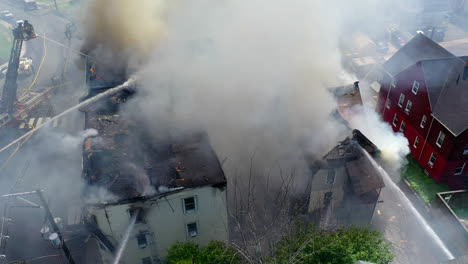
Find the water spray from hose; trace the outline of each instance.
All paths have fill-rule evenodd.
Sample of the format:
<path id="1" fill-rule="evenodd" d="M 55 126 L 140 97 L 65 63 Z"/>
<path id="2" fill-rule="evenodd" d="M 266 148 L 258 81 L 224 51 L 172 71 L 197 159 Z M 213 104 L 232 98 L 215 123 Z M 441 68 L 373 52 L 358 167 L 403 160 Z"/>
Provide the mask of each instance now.
<path id="1" fill-rule="evenodd" d="M 125 232 L 122 240 L 116 252 L 115 258 L 113 264 L 118 264 L 122 256 L 127 244 L 131 233 L 134 227 L 136 220 L 137 217 L 140 212 L 140 210 L 136 210 L 135 213 L 131 219 L 129 224 Z"/>
<path id="2" fill-rule="evenodd" d="M 136 86 L 136 78 L 131 78 L 121 85 L 117 86 L 97 95 L 90 98 L 72 107 L 57 115 L 51 119 L 45 122 L 26 133 L 20 137 L 11 142 L 0 150 L 0 153 L 4 151 L 20 141 L 25 138 L 34 133 L 38 130 L 73 111 L 90 104 L 94 103 L 103 98 L 114 94 L 125 89 L 134 90 Z"/>
<path id="3" fill-rule="evenodd" d="M 450 260 L 455 259 L 453 255 L 440 238 L 431 227 L 424 218 L 416 209 L 412 203 L 407 197 L 404 193 L 395 183 L 384 169 L 370 156 L 368 152 L 361 148 L 361 150 L 367 157 L 371 162 L 374 167 L 380 172 L 386 184 L 391 190 L 396 192 L 401 199 L 403 200 L 403 204 L 407 205 L 410 210 L 427 233 L 430 236 L 443 252 L 449 261 Z"/>

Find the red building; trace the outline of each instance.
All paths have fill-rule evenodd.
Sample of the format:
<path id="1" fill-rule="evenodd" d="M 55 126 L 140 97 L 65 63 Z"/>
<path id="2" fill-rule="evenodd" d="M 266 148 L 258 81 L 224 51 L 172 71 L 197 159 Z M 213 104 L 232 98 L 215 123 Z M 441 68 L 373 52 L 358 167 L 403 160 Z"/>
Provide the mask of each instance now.
<path id="1" fill-rule="evenodd" d="M 388 60 L 383 65 L 384 72 L 379 93 L 377 110 L 385 121 L 392 125 L 394 131 L 403 133 L 409 142 L 412 156 L 418 161 L 428 175 L 432 177 L 438 182 L 447 182 L 452 189 L 463 189 L 468 188 L 468 56 L 458 57 L 449 52 L 422 34 L 417 34 L 408 44 L 403 47 Z"/>

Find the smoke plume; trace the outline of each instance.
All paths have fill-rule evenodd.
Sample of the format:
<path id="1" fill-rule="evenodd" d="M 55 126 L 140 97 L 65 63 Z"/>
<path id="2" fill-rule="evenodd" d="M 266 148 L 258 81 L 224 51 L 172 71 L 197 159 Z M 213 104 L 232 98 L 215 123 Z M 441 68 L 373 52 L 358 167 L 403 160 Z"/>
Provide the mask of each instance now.
<path id="1" fill-rule="evenodd" d="M 243 174 L 251 168 L 247 165 L 254 159 L 254 168 L 259 173 L 282 170 L 299 172 L 307 176 L 307 161 L 303 159 L 305 153 L 320 157 L 348 132 L 330 116 L 337 105 L 326 88 L 344 84 L 343 80 L 349 83 L 350 77 L 344 78 L 340 63 L 339 36 L 353 25 L 360 24 L 373 13 L 369 8 L 377 5 L 376 1 L 369 0 L 363 1 L 357 0 L 347 4 L 302 0 L 298 1 L 232 0 L 219 1 L 205 0 L 194 2 L 142 1 L 137 4 L 121 0 L 117 1 L 90 1 L 86 21 L 88 36 L 84 45 L 90 47 L 107 47 L 120 57 L 124 57 L 128 67 L 136 67 L 128 60 L 135 55 L 145 57 L 144 62 L 138 65 L 140 86 L 137 96 L 127 105 L 123 114 L 140 121 L 143 128 L 153 132 L 154 137 L 162 137 L 169 130 L 172 137 L 185 136 L 196 130 L 206 130 L 220 159 L 226 161 L 223 165 L 228 175 Z M 375 116 L 362 110 L 353 122 L 382 149 L 389 159 L 399 163 L 407 152 L 407 143 L 401 135 L 396 135 Z M 103 59 L 115 64 L 114 55 Z M 389 137 L 373 137 L 384 133 Z"/>

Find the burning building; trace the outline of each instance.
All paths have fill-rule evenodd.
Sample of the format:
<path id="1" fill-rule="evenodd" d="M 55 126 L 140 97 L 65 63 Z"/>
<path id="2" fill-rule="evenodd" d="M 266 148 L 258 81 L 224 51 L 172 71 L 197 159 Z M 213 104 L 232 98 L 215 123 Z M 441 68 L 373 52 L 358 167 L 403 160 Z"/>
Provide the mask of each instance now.
<path id="1" fill-rule="evenodd" d="M 106 237 L 111 245 L 116 248 L 122 241 L 127 229 L 135 217 L 135 224 L 131 231 L 122 260 L 126 263 L 156 263 L 166 255 L 167 248 L 178 241 L 193 241 L 203 245 L 212 240 L 228 241 L 228 233 L 226 191 L 227 182 L 219 161 L 210 144 L 206 133 L 196 132 L 183 136 L 174 136 L 170 131 L 161 129 L 161 135 L 154 135 L 141 128 L 140 124 L 122 114 L 121 108 L 132 95 L 131 91 L 122 90 L 118 93 L 97 102 L 82 109 L 85 114 L 85 128 L 97 130 L 99 135 L 85 139 L 83 150 L 83 177 L 88 184 L 84 193 L 84 199 L 86 203 L 86 219 L 88 226 L 102 237 Z M 90 86 L 90 93 L 98 93 L 105 90 L 102 86 Z"/>

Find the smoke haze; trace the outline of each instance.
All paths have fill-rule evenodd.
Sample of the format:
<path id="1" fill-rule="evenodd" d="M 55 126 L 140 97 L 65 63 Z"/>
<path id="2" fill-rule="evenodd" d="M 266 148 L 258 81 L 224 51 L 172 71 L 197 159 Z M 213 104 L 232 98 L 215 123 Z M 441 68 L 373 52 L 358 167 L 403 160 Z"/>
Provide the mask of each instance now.
<path id="1" fill-rule="evenodd" d="M 353 1 L 345 4 L 336 2 L 306 1 L 227 0 L 223 1 L 204 0 L 195 2 L 144 1 L 138 4 L 123 1 L 92 1 L 89 6 L 91 11 L 85 20 L 88 27 L 88 37 L 85 46 L 107 46 L 121 57 L 135 61 L 133 56 L 148 56 L 144 59 L 145 65 L 138 65 L 140 86 L 137 96 L 126 107 L 124 112 L 129 118 L 138 119 L 144 128 L 154 132 L 155 137 L 163 136 L 168 129 L 172 136 L 184 135 L 200 129 L 206 130 L 220 159 L 226 161 L 223 166 L 228 176 L 245 173 L 251 158 L 255 156 L 255 168 L 260 173 L 280 168 L 298 171 L 307 176 L 307 163 L 304 159 L 304 152 L 320 157 L 346 135 L 346 130 L 330 116 L 337 105 L 326 88 L 350 83 L 351 78 L 342 72 L 340 63 L 339 36 L 352 25 L 360 24 L 371 15 L 377 1 Z M 354 119 L 357 127 L 373 122 L 377 125 L 367 125 L 362 132 L 379 135 L 369 130 L 386 131 L 391 136 L 387 139 L 402 138 L 393 134 L 390 127 L 382 125 L 377 116 Z M 384 140 L 376 144 L 384 150 L 389 149 L 389 158 L 397 160 L 405 153 L 406 141 Z M 131 61 L 127 67 L 136 67 Z"/>

